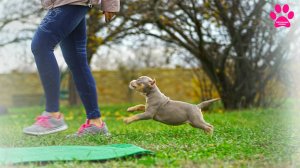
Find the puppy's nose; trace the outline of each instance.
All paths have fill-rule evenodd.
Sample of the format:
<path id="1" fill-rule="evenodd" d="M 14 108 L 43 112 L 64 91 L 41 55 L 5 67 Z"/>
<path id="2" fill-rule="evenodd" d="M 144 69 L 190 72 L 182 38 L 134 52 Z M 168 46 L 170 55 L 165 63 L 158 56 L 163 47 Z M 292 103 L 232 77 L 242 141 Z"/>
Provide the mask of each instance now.
<path id="1" fill-rule="evenodd" d="M 136 80 L 132 80 L 130 83 L 130 85 L 135 85 L 136 84 Z"/>
<path id="2" fill-rule="evenodd" d="M 136 87 L 135 83 L 136 85 L 136 80 L 132 80 L 129 84 L 129 88 L 131 89 L 135 89 Z"/>

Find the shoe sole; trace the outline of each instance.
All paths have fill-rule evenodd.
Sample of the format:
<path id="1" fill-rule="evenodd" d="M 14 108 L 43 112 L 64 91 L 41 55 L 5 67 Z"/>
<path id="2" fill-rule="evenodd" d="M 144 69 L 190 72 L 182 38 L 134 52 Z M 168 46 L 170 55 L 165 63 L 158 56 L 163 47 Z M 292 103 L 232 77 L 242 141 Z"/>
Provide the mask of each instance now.
<path id="1" fill-rule="evenodd" d="M 69 126 L 65 125 L 60 127 L 59 127 L 52 130 L 51 130 L 44 132 L 36 132 L 22 131 L 26 134 L 33 135 L 45 135 L 54 133 L 63 131 L 69 128 L 67 127 Z"/>

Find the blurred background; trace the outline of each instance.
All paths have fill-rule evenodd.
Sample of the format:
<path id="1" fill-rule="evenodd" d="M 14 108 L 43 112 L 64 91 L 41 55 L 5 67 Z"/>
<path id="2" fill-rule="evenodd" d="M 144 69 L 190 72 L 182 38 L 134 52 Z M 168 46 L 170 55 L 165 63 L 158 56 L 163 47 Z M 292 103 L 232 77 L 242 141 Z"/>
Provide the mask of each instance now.
<path id="1" fill-rule="evenodd" d="M 143 101 L 144 98 L 128 89 L 129 81 L 141 75 L 146 75 L 156 79 L 159 86 L 164 93 L 174 99 L 196 103 L 210 98 L 221 97 L 224 109 L 235 109 L 255 107 L 267 107 L 280 105 L 288 98 L 296 97 L 299 92 L 294 74 L 299 64 L 297 45 L 297 17 L 296 2 L 289 2 L 296 15 L 292 20 L 292 28 L 274 28 L 273 22 L 268 15 L 277 1 L 212 1 L 202 0 L 189 2 L 167 1 L 128 0 L 121 3 L 121 12 L 109 23 L 104 22 L 102 12 L 95 8 L 90 10 L 88 16 L 88 60 L 97 84 L 100 104 L 130 103 Z M 35 30 L 47 11 L 41 9 L 39 0 L 28 1 L 18 0 L 14 1 L 2 0 L 0 4 L 0 48 L 0 105 L 4 107 L 43 105 L 45 101 L 41 84 L 30 48 L 31 39 Z M 55 52 L 61 71 L 61 103 L 71 105 L 80 104 L 80 99 L 77 94 L 74 84 L 61 54 L 60 47 L 56 47 Z"/>
<path id="2" fill-rule="evenodd" d="M 121 10 L 110 23 L 105 23 L 102 13 L 98 8 L 92 8 L 88 13 L 87 30 L 88 40 L 87 51 L 89 63 L 96 81 L 100 108 L 104 106 L 103 115 L 109 116 L 109 111 L 115 111 L 110 123 L 115 125 L 110 128 L 117 133 L 123 134 L 122 129 L 128 129 L 121 121 L 115 122 L 115 118 L 121 120 L 128 106 L 137 103 L 144 103 L 145 98 L 129 89 L 128 85 L 131 80 L 143 75 L 155 78 L 161 91 L 172 99 L 195 103 L 205 100 L 218 97 L 223 100 L 212 110 L 211 121 L 216 124 L 217 131 L 214 141 L 208 138 L 205 144 L 212 145 L 213 151 L 211 156 L 219 151 L 218 147 L 223 146 L 230 161 L 233 155 L 229 149 L 236 149 L 236 156 L 244 156 L 253 155 L 249 160 L 255 160 L 259 157 L 264 158 L 268 152 L 295 158 L 291 165 L 297 162 L 299 158 L 300 126 L 300 93 L 299 68 L 300 64 L 299 51 L 300 46 L 299 29 L 300 2 L 293 0 L 188 0 L 184 1 L 172 0 L 121 0 Z M 0 0 L 0 115 L 9 114 L 12 108 L 11 117 L 1 117 L 3 123 L 10 118 L 9 122 L 19 117 L 22 122 L 11 131 L 7 128 L 11 124 L 3 124 L 2 130 L 7 137 L 13 137 L 14 131 L 19 132 L 18 136 L 22 135 L 21 130 L 25 124 L 31 123 L 34 115 L 38 114 L 45 103 L 44 93 L 30 47 L 33 34 L 47 11 L 41 9 L 40 0 Z M 61 71 L 60 90 L 60 101 L 68 120 L 78 124 L 78 116 L 83 116 L 81 102 L 69 71 L 64 61 L 59 47 L 55 47 L 55 54 Z M 294 11 L 294 18 L 290 19 L 291 28 L 282 27 L 274 28 L 274 22 L 270 17 L 270 13 L 278 2 L 281 6 L 287 3 L 290 7 L 290 11 Z M 171 135 L 171 142 L 178 141 L 177 132 L 168 131 L 169 127 L 161 127 L 167 132 L 163 137 Z M 238 147 L 244 141 L 244 154 L 238 153 L 243 149 Z M 140 125 L 141 134 L 147 129 L 144 125 Z M 35 113 L 31 113 L 31 107 L 38 107 Z M 195 149 L 201 148 L 201 141 L 192 143 L 199 143 Z M 5 143 L 16 143 L 8 138 Z M 187 140 L 176 146 L 185 146 Z M 173 148 L 175 153 L 181 149 Z M 80 105 L 79 113 L 75 110 Z M 22 136 L 19 143 L 23 145 Z M 294 154 L 284 149 L 290 149 Z M 256 136 L 261 138 L 255 141 Z M 36 142 L 31 139 L 27 142 Z M 137 144 L 142 143 L 138 139 Z M 174 157 L 171 153 L 169 158 Z"/>

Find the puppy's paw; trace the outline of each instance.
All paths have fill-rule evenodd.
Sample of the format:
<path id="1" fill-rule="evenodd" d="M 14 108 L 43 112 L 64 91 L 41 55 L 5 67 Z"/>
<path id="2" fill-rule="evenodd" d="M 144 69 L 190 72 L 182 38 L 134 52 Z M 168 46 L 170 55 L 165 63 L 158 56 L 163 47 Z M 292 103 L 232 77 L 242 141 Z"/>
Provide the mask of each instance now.
<path id="1" fill-rule="evenodd" d="M 208 125 L 206 126 L 205 126 L 204 130 L 206 134 L 210 135 L 211 137 L 213 135 L 214 127 L 212 125 Z"/>
<path id="2" fill-rule="evenodd" d="M 133 107 L 129 107 L 127 110 L 127 112 L 134 112 L 135 110 L 135 108 Z"/>
<path id="3" fill-rule="evenodd" d="M 125 124 L 129 124 L 130 122 L 130 118 L 124 118 L 123 121 Z"/>

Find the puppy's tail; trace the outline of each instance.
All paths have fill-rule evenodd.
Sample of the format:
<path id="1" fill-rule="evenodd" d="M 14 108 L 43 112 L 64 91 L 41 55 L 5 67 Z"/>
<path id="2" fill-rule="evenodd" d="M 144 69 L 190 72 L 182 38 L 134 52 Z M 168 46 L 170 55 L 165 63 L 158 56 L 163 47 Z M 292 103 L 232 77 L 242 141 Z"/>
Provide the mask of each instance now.
<path id="1" fill-rule="evenodd" d="M 213 102 L 220 100 L 220 98 L 214 98 L 216 99 L 212 99 L 210 100 L 204 101 L 197 105 L 198 108 L 201 109 L 209 105 Z"/>

